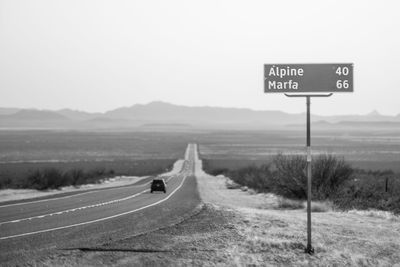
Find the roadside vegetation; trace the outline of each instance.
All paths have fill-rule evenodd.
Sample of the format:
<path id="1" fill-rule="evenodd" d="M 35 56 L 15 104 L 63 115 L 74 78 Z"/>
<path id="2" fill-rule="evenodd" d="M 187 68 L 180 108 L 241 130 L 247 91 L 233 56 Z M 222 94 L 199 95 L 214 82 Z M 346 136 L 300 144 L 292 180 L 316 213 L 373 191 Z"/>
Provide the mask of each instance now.
<path id="1" fill-rule="evenodd" d="M 66 186 L 77 186 L 87 184 L 100 183 L 103 179 L 121 175 L 130 176 L 139 176 L 152 175 L 162 173 L 171 168 L 175 160 L 173 159 L 154 159 L 152 160 L 118 161 L 96 162 L 63 162 L 53 163 L 49 162 L 45 163 L 16 163 L 2 164 L 0 171 L 0 189 L 35 189 L 39 190 L 56 189 Z"/>
<path id="2" fill-rule="evenodd" d="M 351 209 L 376 209 L 395 212 L 393 213 L 400 214 L 400 174 L 397 174 L 392 171 L 367 171 L 355 168 L 349 163 L 342 158 L 339 158 L 332 155 L 321 155 L 313 158 L 312 169 L 312 199 L 318 201 L 327 201 L 332 202 L 335 207 L 346 210 Z M 305 200 L 307 196 L 306 160 L 304 156 L 279 154 L 271 158 L 268 164 L 257 164 L 236 168 L 231 168 L 227 164 L 221 168 L 216 166 L 213 160 L 204 160 L 204 168 L 206 172 L 215 175 L 222 174 L 230 178 L 239 185 L 248 187 L 258 192 L 267 192 L 282 196 L 291 200 Z"/>

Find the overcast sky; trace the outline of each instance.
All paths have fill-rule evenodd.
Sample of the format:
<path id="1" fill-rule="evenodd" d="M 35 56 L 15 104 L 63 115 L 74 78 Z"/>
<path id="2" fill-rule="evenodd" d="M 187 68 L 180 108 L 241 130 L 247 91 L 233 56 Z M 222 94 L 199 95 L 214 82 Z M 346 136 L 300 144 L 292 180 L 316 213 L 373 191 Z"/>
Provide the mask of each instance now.
<path id="1" fill-rule="evenodd" d="M 289 99 L 282 95 L 267 95 L 263 93 L 263 63 L 313 63 L 354 62 L 354 73 L 355 92 L 351 94 L 337 94 L 327 99 L 315 99 L 312 103 L 312 112 L 318 114 L 365 114 L 375 109 L 384 114 L 394 115 L 400 113 L 400 28 L 400 1 L 320 1 L 277 1 L 190 0 L 132 1 L 69 0 L 64 1 L 0 0 L 0 107 L 13 107 L 49 109 L 69 108 L 90 111 L 105 111 L 119 107 L 159 100 L 188 106 L 202 106 L 245 107 L 255 109 L 280 110 L 288 112 L 305 112 L 305 99 Z"/>

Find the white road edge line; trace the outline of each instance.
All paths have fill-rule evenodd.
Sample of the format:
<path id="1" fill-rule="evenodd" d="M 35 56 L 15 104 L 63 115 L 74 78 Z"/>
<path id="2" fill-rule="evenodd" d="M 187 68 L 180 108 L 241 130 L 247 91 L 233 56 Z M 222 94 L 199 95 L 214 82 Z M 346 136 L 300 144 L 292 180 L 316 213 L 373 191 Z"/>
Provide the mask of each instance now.
<path id="1" fill-rule="evenodd" d="M 100 192 L 106 190 L 121 189 L 121 187 L 112 187 L 108 188 L 100 189 L 97 190 L 95 189 L 87 192 L 79 193 L 61 197 L 49 198 L 50 199 L 35 200 L 27 202 L 15 203 L 14 204 L 0 205 L 0 209 L 6 207 L 16 206 L 28 204 L 44 202 L 56 200 L 69 198 L 77 196 L 79 196 L 92 193 Z M 138 185 L 138 187 L 145 186 L 151 183 L 152 182 L 149 182 L 142 185 Z M 133 183 L 132 186 L 134 185 Z"/>
<path id="2" fill-rule="evenodd" d="M 18 219 L 13 220 L 9 221 L 0 222 L 0 226 L 4 224 L 17 223 L 23 221 L 35 219 L 42 218 L 55 215 L 60 215 L 64 213 L 72 212 L 89 208 L 99 207 L 100 206 L 112 204 L 130 199 L 138 196 L 144 193 L 150 189 L 146 189 L 138 193 L 122 198 L 98 203 L 85 206 L 82 206 L 74 208 L 64 210 L 50 213 L 46 214 L 37 215 L 35 216 Z M 171 175 L 167 180 L 168 183 L 171 179 L 176 177 L 178 175 Z M 144 184 L 142 186 L 150 184 L 152 182 L 149 182 Z"/>
<path id="3" fill-rule="evenodd" d="M 62 197 L 58 197 L 46 199 L 38 200 L 33 200 L 28 202 L 14 203 L 15 204 L 0 205 L 0 209 L 6 207 L 23 205 L 28 204 L 44 202 L 49 201 L 62 199 L 69 198 L 76 196 L 80 196 L 86 194 L 93 193 L 105 190 L 120 189 L 120 187 L 109 187 L 111 188 L 106 188 L 98 190 L 92 190 L 88 192 L 79 193 L 66 196 Z M 188 147 L 185 152 L 185 159 L 182 160 L 186 161 L 188 156 L 188 151 L 189 147 Z M 152 182 L 148 182 L 142 185 L 138 185 L 138 187 L 145 186 L 151 183 Z M 148 176 L 143 179 L 145 179 L 150 177 L 152 176 Z M 183 159 L 179 159 L 177 161 L 181 160 Z M 162 176 L 162 175 L 163 174 L 159 175 Z M 133 183 L 132 186 L 134 185 Z"/>
<path id="4" fill-rule="evenodd" d="M 149 188 L 138 193 L 122 198 L 98 203 L 85 206 L 82 206 L 78 207 L 50 213 L 38 215 L 35 216 L 18 219 L 13 220 L 9 221 L 0 222 L 0 225 L 12 223 L 17 223 L 23 221 L 35 219 L 42 218 L 55 215 L 60 215 L 64 213 L 73 212 L 78 210 L 82 210 L 84 209 L 97 207 L 105 205 L 112 204 L 130 199 L 138 196 L 149 190 Z"/>
<path id="5" fill-rule="evenodd" d="M 173 195 L 181 188 L 187 177 L 187 175 L 185 175 L 180 185 L 172 192 L 165 198 L 153 203 L 146 206 L 141 207 L 137 209 L 107 217 L 81 223 L 74 224 L 65 226 L 48 229 L 37 231 L 31 232 L 15 235 L 3 237 L 0 237 L 0 240 L 4 240 L 13 238 L 31 235 L 41 233 L 53 231 L 70 228 L 89 224 L 107 220 L 112 219 L 118 217 L 136 212 L 162 203 L 167 200 Z"/>

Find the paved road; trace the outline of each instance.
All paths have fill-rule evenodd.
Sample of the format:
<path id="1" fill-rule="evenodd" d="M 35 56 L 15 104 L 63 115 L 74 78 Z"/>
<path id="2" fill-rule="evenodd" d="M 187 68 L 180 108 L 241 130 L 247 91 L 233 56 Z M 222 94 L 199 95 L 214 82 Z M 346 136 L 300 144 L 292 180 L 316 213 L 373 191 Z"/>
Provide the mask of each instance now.
<path id="1" fill-rule="evenodd" d="M 26 245 L 25 252 L 31 250 L 35 244 L 44 248 L 51 246 L 79 246 L 89 240 L 98 242 L 111 238 L 121 238 L 125 234 L 135 234 L 162 226 L 171 222 L 171 218 L 177 218 L 183 216 L 182 212 L 186 212 L 194 207 L 196 197 L 194 193 L 197 189 L 194 177 L 195 161 L 197 154 L 197 148 L 195 144 L 189 144 L 185 154 L 185 161 L 179 174 L 167 177 L 167 193 L 157 192 L 150 194 L 149 189 L 149 183 L 143 183 L 132 186 L 85 192 L 81 194 L 30 202 L 9 204 L 0 206 L 0 256 L 0 260 L 9 259 L 14 252 L 4 252 L 4 248 L 11 250 L 13 246 Z M 185 203 L 193 204 L 190 208 Z M 57 241 L 58 238 L 67 239 Z"/>

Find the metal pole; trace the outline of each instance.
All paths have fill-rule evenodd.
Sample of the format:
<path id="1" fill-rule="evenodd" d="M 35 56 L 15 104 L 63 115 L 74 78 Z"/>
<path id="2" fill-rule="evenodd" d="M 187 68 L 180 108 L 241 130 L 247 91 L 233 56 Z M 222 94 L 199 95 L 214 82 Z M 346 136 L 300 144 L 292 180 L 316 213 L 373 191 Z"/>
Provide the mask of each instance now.
<path id="1" fill-rule="evenodd" d="M 307 96 L 306 100 L 307 102 L 307 156 L 307 246 L 305 250 L 306 253 L 313 254 L 314 250 L 311 243 L 311 193 L 312 195 L 311 186 L 312 186 L 311 179 L 312 179 L 311 175 L 311 138 L 310 111 L 310 96 Z"/>
<path id="2" fill-rule="evenodd" d="M 306 124 L 307 130 L 307 246 L 304 251 L 309 254 L 314 254 L 314 248 L 312 247 L 311 236 L 311 205 L 312 189 L 311 191 L 312 185 L 312 180 L 311 157 L 311 133 L 310 110 L 310 103 L 311 97 L 328 97 L 332 96 L 332 93 L 327 94 L 322 94 L 302 95 L 298 95 L 284 94 L 288 97 L 306 97 L 307 113 L 307 126 Z"/>
<path id="3" fill-rule="evenodd" d="M 388 177 L 386 177 L 385 182 L 385 192 L 388 192 Z"/>

